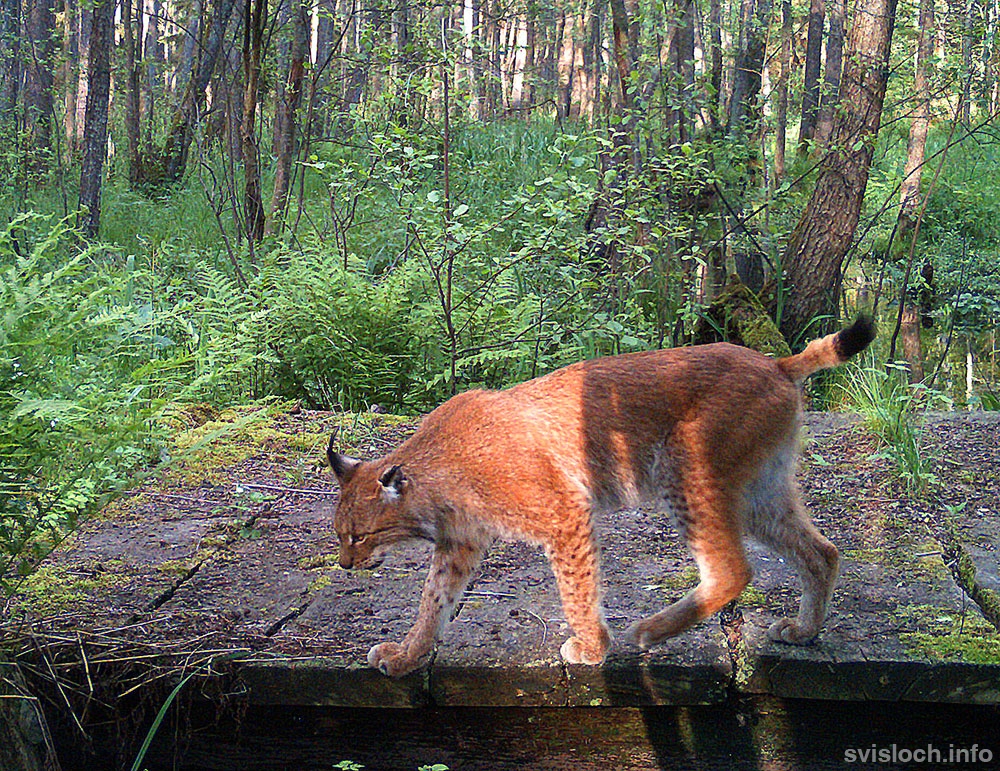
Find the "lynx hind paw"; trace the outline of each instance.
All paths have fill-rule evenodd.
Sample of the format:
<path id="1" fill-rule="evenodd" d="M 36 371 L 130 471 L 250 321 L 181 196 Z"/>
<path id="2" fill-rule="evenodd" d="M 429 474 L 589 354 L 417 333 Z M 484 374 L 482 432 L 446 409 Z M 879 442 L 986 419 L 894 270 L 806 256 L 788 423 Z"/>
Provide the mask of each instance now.
<path id="1" fill-rule="evenodd" d="M 395 678 L 401 677 L 413 671 L 419 667 L 419 661 L 407 655 L 403 647 L 396 643 L 387 642 L 375 646 L 368 652 L 367 661 L 370 666 L 378 670 L 384 675 Z"/>
<path id="2" fill-rule="evenodd" d="M 808 645 L 815 640 L 819 630 L 805 628 L 794 619 L 788 618 L 783 618 L 771 625 L 768 630 L 768 637 L 771 641 L 794 645 Z"/>
<path id="3" fill-rule="evenodd" d="M 560 654 L 564 661 L 571 664 L 580 664 L 595 665 L 603 663 L 607 652 L 607 646 L 587 646 L 577 637 L 573 636 L 567 639 L 560 648 Z"/>

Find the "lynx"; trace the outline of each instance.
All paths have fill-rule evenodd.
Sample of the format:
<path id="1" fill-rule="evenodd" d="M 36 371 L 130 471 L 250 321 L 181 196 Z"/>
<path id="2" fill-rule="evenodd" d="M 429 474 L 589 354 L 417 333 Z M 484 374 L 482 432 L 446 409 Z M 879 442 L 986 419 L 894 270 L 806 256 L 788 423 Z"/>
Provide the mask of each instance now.
<path id="1" fill-rule="evenodd" d="M 551 564 L 572 635 L 561 645 L 561 656 L 568 663 L 601 664 L 612 641 L 600 604 L 599 565 L 592 519 L 597 512 L 644 505 L 673 513 L 699 569 L 699 585 L 666 609 L 634 623 L 627 633 L 643 650 L 709 617 L 739 595 L 752 578 L 742 539 L 748 535 L 788 559 L 800 575 L 803 591 L 797 617 L 780 619 L 768 629 L 771 640 L 804 645 L 818 635 L 838 573 L 839 551 L 815 528 L 801 505 L 794 477 L 801 412 L 800 383 L 810 373 L 844 363 L 875 338 L 871 320 L 861 317 L 850 327 L 810 343 L 801 354 L 776 359 L 727 343 L 619 355 L 580 362 L 502 391 L 474 390 L 457 395 L 427 415 L 413 435 L 385 458 L 364 462 L 333 451 L 333 436 L 326 454 L 342 490 L 335 516 L 340 565 L 345 569 L 376 567 L 391 545 L 416 538 L 435 544 L 415 623 L 401 643 L 385 642 L 370 649 L 367 662 L 387 676 L 400 677 L 422 666 L 489 545 L 497 538 L 519 538 L 542 545 Z"/>

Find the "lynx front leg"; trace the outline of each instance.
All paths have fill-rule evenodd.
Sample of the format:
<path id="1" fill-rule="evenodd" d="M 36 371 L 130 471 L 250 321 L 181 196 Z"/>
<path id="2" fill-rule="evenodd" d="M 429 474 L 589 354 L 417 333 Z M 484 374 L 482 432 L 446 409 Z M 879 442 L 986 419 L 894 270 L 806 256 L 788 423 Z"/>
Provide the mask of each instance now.
<path id="1" fill-rule="evenodd" d="M 433 555 L 428 575 L 424 585 L 417 620 L 400 645 L 389 642 L 376 645 L 370 650 L 367 658 L 369 665 L 392 677 L 400 677 L 418 669 L 432 649 L 457 602 L 482 558 L 484 548 L 477 545 L 461 544 L 437 545 Z"/>
<path id="2" fill-rule="evenodd" d="M 564 642 L 560 650 L 562 658 L 569 663 L 601 664 L 611 643 L 611 636 L 604 621 L 600 606 L 598 557 L 589 526 L 585 532 L 569 534 L 545 549 L 555 574 L 565 615 L 574 635 Z"/>

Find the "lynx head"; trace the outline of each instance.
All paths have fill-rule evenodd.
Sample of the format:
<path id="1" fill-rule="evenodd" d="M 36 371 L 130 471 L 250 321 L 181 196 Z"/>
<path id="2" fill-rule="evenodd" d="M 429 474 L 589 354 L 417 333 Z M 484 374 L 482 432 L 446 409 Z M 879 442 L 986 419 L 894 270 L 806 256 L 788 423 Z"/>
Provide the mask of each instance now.
<path id="1" fill-rule="evenodd" d="M 341 492 L 335 516 L 335 528 L 340 542 L 339 563 L 343 568 L 370 568 L 379 566 L 390 546 L 398 542 L 419 539 L 432 539 L 432 535 L 411 510 L 411 484 L 401 465 L 390 463 L 384 459 L 368 462 L 355 459 L 334 451 L 332 438 L 327 450 L 328 461 L 339 481 Z"/>

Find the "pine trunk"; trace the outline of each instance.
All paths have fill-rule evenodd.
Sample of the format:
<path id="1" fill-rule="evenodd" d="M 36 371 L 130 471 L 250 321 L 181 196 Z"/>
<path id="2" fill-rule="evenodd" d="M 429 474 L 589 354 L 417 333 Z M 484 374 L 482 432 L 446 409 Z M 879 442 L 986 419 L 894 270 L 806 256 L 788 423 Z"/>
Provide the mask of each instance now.
<path id="1" fill-rule="evenodd" d="M 858 0 L 848 35 L 839 109 L 835 115 L 829 150 L 821 162 L 815 189 L 786 249 L 781 263 L 787 273 L 784 297 L 780 291 L 774 298 L 775 306 L 781 305 L 780 328 L 790 344 L 797 347 L 830 326 L 829 320 L 836 317 L 842 277 L 841 268 L 857 227 L 879 127 L 889 69 L 889 54 L 897 0 Z"/>

